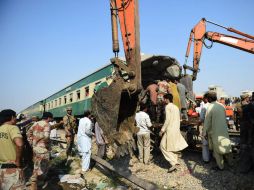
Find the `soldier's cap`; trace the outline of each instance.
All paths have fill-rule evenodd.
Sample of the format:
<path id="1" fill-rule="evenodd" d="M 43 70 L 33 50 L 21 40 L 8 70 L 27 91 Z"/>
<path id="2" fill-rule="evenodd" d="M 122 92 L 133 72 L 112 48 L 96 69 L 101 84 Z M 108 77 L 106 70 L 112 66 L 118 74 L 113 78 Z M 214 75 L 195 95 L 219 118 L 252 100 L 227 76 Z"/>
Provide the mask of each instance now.
<path id="1" fill-rule="evenodd" d="M 67 106 L 66 111 L 72 111 L 72 107 L 68 107 Z"/>
<path id="2" fill-rule="evenodd" d="M 241 97 L 240 98 L 243 100 L 249 97 L 249 95 L 247 94 L 243 94 L 239 96 Z"/>

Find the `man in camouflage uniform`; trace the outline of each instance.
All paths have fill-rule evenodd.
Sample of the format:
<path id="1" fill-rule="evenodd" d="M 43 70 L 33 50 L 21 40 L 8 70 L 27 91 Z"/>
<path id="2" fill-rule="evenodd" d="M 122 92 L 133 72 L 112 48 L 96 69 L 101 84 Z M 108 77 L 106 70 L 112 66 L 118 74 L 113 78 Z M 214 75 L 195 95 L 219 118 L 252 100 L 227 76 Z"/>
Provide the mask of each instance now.
<path id="1" fill-rule="evenodd" d="M 74 143 L 74 139 L 76 127 L 76 120 L 72 114 L 72 109 L 71 107 L 67 107 L 66 112 L 67 110 L 67 114 L 63 117 L 63 123 L 65 130 L 66 135 L 65 133 L 65 135 L 67 143 L 67 147 L 66 152 L 67 159 L 69 158 L 67 157 L 71 154 L 73 145 Z"/>
<path id="2" fill-rule="evenodd" d="M 240 128 L 243 128 L 244 128 L 245 122 L 243 118 L 243 111 L 248 104 L 249 104 L 250 98 L 248 94 L 245 94 L 240 96 L 241 100 L 241 102 L 238 102 L 235 106 L 235 107 L 237 114 L 236 113 L 237 120 L 236 124 L 237 126 L 235 127 L 239 128 L 238 124 L 240 124 Z M 242 134 L 244 134 L 244 130 L 243 132 L 242 129 L 241 130 L 242 132 L 241 131 L 241 136 L 245 136 Z M 241 143 L 242 145 L 242 142 Z"/>
<path id="3" fill-rule="evenodd" d="M 22 156 L 22 166 L 23 164 L 25 169 L 27 167 L 32 168 L 33 166 L 33 151 L 31 146 L 29 142 L 28 143 L 27 133 L 28 129 L 36 122 L 39 120 L 37 116 L 33 116 L 31 119 L 27 118 L 23 115 L 23 118 L 21 113 L 17 118 L 18 123 L 16 124 L 19 128 L 21 132 L 21 134 L 23 138 L 24 145 L 23 146 L 23 155 L 25 155 L 26 156 Z"/>
<path id="4" fill-rule="evenodd" d="M 23 171 L 20 167 L 20 163 L 23 143 L 22 136 L 18 127 L 15 126 L 16 122 L 16 113 L 12 110 L 4 110 L 0 112 L 0 145 L 1 149 L 0 154 L 0 190 L 23 190 L 25 187 L 24 182 Z"/>
<path id="5" fill-rule="evenodd" d="M 44 112 L 42 118 L 42 120 L 35 123 L 34 123 L 32 127 L 28 130 L 27 135 L 32 146 L 33 150 L 33 154 L 34 168 L 33 173 L 30 179 L 31 185 L 31 190 L 37 190 L 38 180 L 45 182 L 45 179 L 48 171 L 50 154 L 50 127 L 49 122 L 52 121 L 53 117 L 52 113 L 48 112 Z"/>

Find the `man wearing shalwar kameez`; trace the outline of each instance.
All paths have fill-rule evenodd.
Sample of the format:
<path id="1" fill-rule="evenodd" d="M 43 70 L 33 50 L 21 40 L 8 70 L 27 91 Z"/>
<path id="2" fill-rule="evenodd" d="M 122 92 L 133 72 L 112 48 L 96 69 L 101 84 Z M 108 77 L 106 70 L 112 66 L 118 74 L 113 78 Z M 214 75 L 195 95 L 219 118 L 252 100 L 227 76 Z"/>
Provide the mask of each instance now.
<path id="1" fill-rule="evenodd" d="M 230 163 L 230 156 L 231 148 L 226 119 L 225 109 L 223 105 L 217 102 L 217 96 L 215 92 L 208 92 L 208 100 L 210 104 L 207 109 L 205 118 L 204 127 L 205 134 L 207 135 L 209 144 L 209 149 L 213 151 L 213 155 L 216 161 L 218 167 L 221 171 L 224 167 L 224 157 L 228 160 L 229 165 Z"/>
<path id="2" fill-rule="evenodd" d="M 93 135 L 92 128 L 92 122 L 89 117 L 90 117 L 90 113 L 89 111 L 85 111 L 84 116 L 84 118 L 80 119 L 78 128 L 77 141 L 79 151 L 82 157 L 82 173 L 83 173 L 89 170 L 90 161 L 91 153 L 91 148 L 92 144 L 91 139 Z"/>
<path id="3" fill-rule="evenodd" d="M 165 158 L 169 162 L 171 166 L 168 171 L 169 172 L 176 170 L 176 166 L 178 163 L 178 155 L 175 153 L 186 148 L 188 145 L 185 140 L 181 134 L 180 129 L 180 111 L 178 107 L 172 103 L 173 101 L 173 97 L 171 94 L 167 94 L 163 96 L 166 104 L 167 104 L 165 108 L 166 115 L 166 119 L 164 124 L 160 132 L 160 137 L 163 133 L 163 136 L 160 144 L 160 148 Z"/>

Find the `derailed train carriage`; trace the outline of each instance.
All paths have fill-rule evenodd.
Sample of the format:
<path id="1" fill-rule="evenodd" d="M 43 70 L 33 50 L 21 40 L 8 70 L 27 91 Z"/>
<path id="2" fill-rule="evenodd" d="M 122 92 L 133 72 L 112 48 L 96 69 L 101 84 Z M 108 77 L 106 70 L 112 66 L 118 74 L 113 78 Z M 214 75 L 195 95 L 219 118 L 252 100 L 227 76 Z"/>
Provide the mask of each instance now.
<path id="1" fill-rule="evenodd" d="M 32 105 L 20 112 L 30 117 L 35 116 L 41 117 L 43 112 L 48 111 L 52 113 L 56 119 L 61 119 L 66 113 L 66 108 L 71 106 L 73 110 L 73 115 L 76 117 L 80 117 L 84 114 L 84 110 L 91 109 L 91 97 L 93 96 L 94 92 L 98 86 L 107 86 L 112 80 L 112 75 L 114 72 L 113 66 L 110 63 L 89 75 L 68 86 L 63 89 L 44 99 L 39 102 Z"/>
<path id="2" fill-rule="evenodd" d="M 81 79 L 46 98 L 30 106 L 21 112 L 29 117 L 36 116 L 40 118 L 44 111 L 50 111 L 58 121 L 66 114 L 66 108 L 71 106 L 73 110 L 73 115 L 77 117 L 81 117 L 85 110 L 91 109 L 91 100 L 95 92 L 101 88 L 109 86 L 112 82 L 115 76 L 115 72 L 113 64 L 108 64 L 103 67 Z M 174 77 L 178 77 L 181 72 L 181 68 L 177 60 L 173 58 L 168 56 L 154 55 L 141 55 L 142 77 L 142 84 L 144 90 L 152 82 L 153 82 L 170 78 L 174 75 Z M 122 59 L 124 63 L 125 61 Z"/>
<path id="3" fill-rule="evenodd" d="M 110 85 L 114 79 L 115 72 L 113 64 L 109 64 L 87 76 L 57 92 L 50 96 L 30 106 L 21 112 L 29 117 L 36 116 L 41 117 L 43 112 L 50 111 L 54 116 L 56 120 L 61 120 L 66 113 L 66 108 L 71 106 L 73 110 L 73 115 L 78 118 L 82 117 L 85 110 L 91 110 L 92 106 L 92 98 L 95 92 L 101 89 Z M 177 78 L 181 76 L 181 67 L 177 60 L 169 56 L 155 55 L 141 55 L 142 78 L 142 82 L 143 90 L 150 84 L 160 80 L 171 79 Z M 188 143 L 191 147 L 195 147 L 199 143 L 196 128 L 197 121 L 190 118 L 190 122 L 186 123 L 182 123 L 181 129 Z M 152 134 L 153 145 L 158 146 L 159 140 L 158 133 L 162 123 L 156 123 L 153 129 Z M 186 86 L 190 98 L 192 95 L 192 83 L 191 78 L 186 77 L 187 84 Z M 112 133 L 112 129 L 110 127 L 104 132 Z M 148 99 L 148 105 L 149 103 L 149 97 Z M 191 99 L 186 101 L 192 101 Z M 123 135 L 121 138 L 125 138 Z"/>
<path id="4" fill-rule="evenodd" d="M 21 111 L 21 113 L 29 117 L 36 116 L 41 117 L 44 111 L 48 111 L 52 113 L 55 118 L 62 118 L 66 113 L 66 108 L 71 106 L 73 110 L 73 115 L 77 117 L 81 117 L 85 110 L 91 109 L 91 99 L 95 92 L 101 88 L 109 86 L 112 81 L 114 77 L 114 68 L 112 64 L 108 64 L 103 67 L 83 78 L 59 91 L 48 97 L 36 103 Z M 168 56 L 144 55 L 141 56 L 142 64 L 142 82 L 144 87 L 146 87 L 148 83 L 154 80 L 161 80 L 166 77 L 167 77 L 168 73 L 166 70 L 170 65 L 175 65 L 179 66 L 179 73 L 180 71 L 180 66 L 176 60 Z"/>

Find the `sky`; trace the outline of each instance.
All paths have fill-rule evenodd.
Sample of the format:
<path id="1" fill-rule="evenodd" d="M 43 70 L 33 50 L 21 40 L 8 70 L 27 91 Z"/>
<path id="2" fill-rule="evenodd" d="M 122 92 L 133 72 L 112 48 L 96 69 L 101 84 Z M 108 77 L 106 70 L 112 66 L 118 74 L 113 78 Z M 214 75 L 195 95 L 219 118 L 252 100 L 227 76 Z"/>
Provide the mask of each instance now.
<path id="1" fill-rule="evenodd" d="M 64 88 L 68 85 L 82 78 L 108 63 L 110 58 L 114 56 L 112 52 L 111 32 L 110 9 L 108 0 L 77 0 L 73 1 L 65 0 L 0 0 L 0 100 L 0 109 L 13 109 L 18 112 Z M 141 52 L 146 54 L 167 55 L 176 58 L 180 63 L 184 64 L 186 49 L 190 31 L 202 17 L 225 26 L 234 28 L 254 36 L 254 9 L 254 0 L 215 0 L 211 1 L 195 0 L 139 0 L 140 30 L 140 40 Z M 211 49 L 203 49 L 200 65 L 200 71 L 194 84 L 194 92 L 205 92 L 210 84 L 222 86 L 229 95 L 236 96 L 240 95 L 241 91 L 248 89 L 253 90 L 254 79 L 253 75 L 254 55 L 249 53 L 216 43 L 214 43 Z M 229 34 L 228 32 L 218 27 L 208 24 L 206 30 Z M 188 60 L 188 64 L 192 66 L 192 53 Z M 123 56 L 123 49 L 121 48 L 120 56 Z"/>

